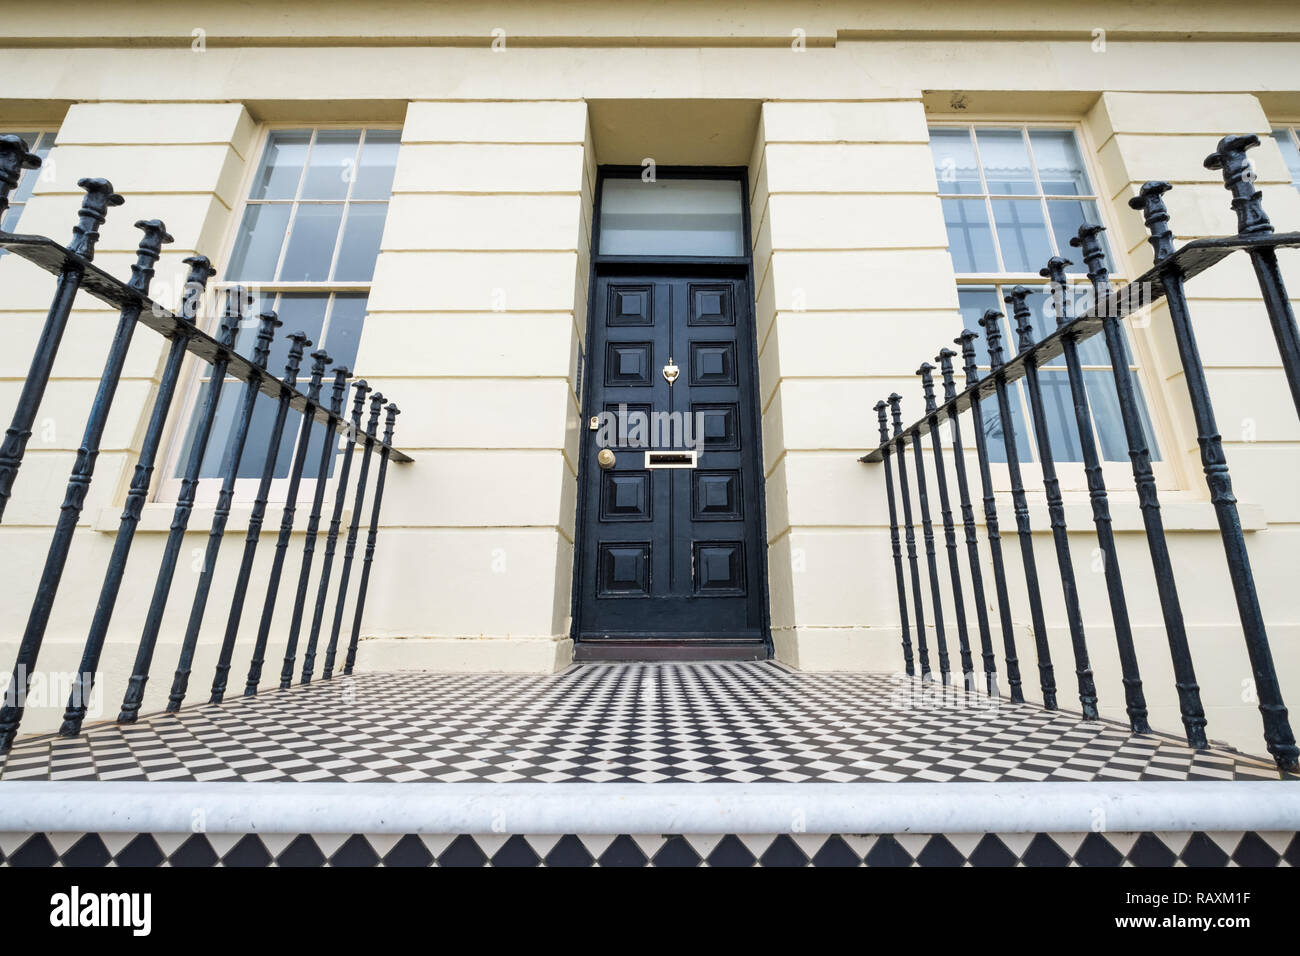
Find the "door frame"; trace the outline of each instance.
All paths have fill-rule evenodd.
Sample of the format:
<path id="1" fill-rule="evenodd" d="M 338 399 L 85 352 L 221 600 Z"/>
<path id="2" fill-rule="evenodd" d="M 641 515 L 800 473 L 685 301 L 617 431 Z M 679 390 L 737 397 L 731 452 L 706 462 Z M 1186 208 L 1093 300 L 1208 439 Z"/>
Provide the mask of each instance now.
<path id="1" fill-rule="evenodd" d="M 595 330 L 595 291 L 599 276 L 649 274 L 715 276 L 740 280 L 747 299 L 753 333 L 746 350 L 753 392 L 748 411 L 754 442 L 754 463 L 756 468 L 757 506 L 750 512 L 757 524 L 761 625 L 761 659 L 773 658 L 766 524 L 766 482 L 762 441 L 761 391 L 759 385 L 757 310 L 754 286 L 748 170 L 745 166 L 656 166 L 655 179 L 710 179 L 738 181 L 741 185 L 743 257 L 652 256 L 616 256 L 599 254 L 601 207 L 605 179 L 641 178 L 642 166 L 604 165 L 598 167 L 593 210 L 585 344 L 581 350 L 580 417 L 573 569 L 571 584 L 571 636 L 576 660 L 693 660 L 756 659 L 755 646 L 680 640 L 580 642 L 579 635 L 581 618 L 588 487 L 591 478 L 590 431 L 585 426 L 591 395 L 591 377 L 585 373 Z"/>

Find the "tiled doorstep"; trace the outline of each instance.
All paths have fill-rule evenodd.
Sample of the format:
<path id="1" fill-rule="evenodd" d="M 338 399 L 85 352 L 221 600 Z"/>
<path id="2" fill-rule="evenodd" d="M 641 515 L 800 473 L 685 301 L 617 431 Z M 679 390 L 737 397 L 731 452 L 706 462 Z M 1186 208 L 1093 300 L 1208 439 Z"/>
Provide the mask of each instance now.
<path id="1" fill-rule="evenodd" d="M 563 834 L 988 833 L 1300 831 L 1300 787 L 1281 781 L 1076 782 L 738 783 L 340 783 L 0 781 L 0 833 L 186 833 Z"/>

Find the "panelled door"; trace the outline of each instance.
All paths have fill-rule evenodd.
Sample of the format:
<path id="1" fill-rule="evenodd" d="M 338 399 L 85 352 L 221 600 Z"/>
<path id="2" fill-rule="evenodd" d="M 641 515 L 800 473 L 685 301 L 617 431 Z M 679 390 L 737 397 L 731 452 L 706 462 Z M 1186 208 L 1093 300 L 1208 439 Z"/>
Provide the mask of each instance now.
<path id="1" fill-rule="evenodd" d="M 696 275 L 598 276 L 595 289 L 581 480 L 584 488 L 578 567 L 577 655 L 579 659 L 707 656 L 756 659 L 765 656 L 761 498 L 752 315 L 744 278 Z"/>

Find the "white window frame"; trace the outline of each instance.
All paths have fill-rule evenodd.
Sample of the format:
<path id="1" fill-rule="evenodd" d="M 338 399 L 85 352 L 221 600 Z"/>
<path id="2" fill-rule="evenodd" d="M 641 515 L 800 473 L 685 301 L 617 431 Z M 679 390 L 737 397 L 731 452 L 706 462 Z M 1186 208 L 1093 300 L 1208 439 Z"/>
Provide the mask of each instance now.
<path id="1" fill-rule="evenodd" d="M 1097 191 L 1102 182 L 1095 163 L 1097 152 L 1085 126 L 1076 120 L 1044 118 L 1020 119 L 997 115 L 964 115 L 959 118 L 938 116 L 927 118 L 927 128 L 974 129 L 1068 130 L 1073 134 L 1093 192 L 1080 195 L 1044 194 L 1029 136 L 1025 137 L 1036 194 L 990 194 L 979 154 L 977 137 L 971 136 L 982 191 L 979 195 L 939 193 L 940 198 L 984 199 L 995 251 L 1000 264 L 1003 259 L 991 202 L 995 199 L 1038 199 L 1042 205 L 1047 236 L 1055 255 L 1079 261 L 1077 249 L 1058 250 L 1047 204 L 1048 199 L 1093 201 L 1106 232 L 1112 282 L 1119 287 L 1137 275 L 1126 251 L 1116 243 L 1121 231 L 1113 228 L 1109 197 Z M 1149 371 L 1156 367 L 1147 328 L 1124 321 L 1131 357 L 1130 372 L 1140 384 L 1152 430 L 1162 458 L 1150 463 L 1159 488 L 1180 489 L 1181 485 L 1165 393 Z M 953 271 L 956 288 L 990 286 L 1000 289 L 1022 284 L 1038 292 L 1046 282 L 1038 273 L 961 273 Z M 1041 486 L 1041 469 L 1026 388 L 1021 382 L 1021 410 L 1034 458 L 1020 461 L 1026 489 Z M 1088 488 L 1082 462 L 1057 460 L 1053 459 L 1063 490 L 1080 491 Z M 1101 460 L 1111 491 L 1129 491 L 1131 486 L 1119 478 L 1131 475 L 1127 461 Z M 998 309 L 1008 314 L 1002 323 L 1004 354 L 1008 359 L 1016 354 L 1014 317 L 999 295 Z M 996 486 L 1000 491 L 1010 488 L 1006 462 L 991 462 Z M 1085 274 L 1069 273 L 1070 286 L 1090 287 Z M 1085 365 L 1084 370 L 1111 370 L 1111 366 Z M 1096 419 L 1093 415 L 1093 432 L 1097 435 Z M 965 379 L 958 374 L 959 386 Z M 981 376 L 988 371 L 981 365 Z"/>
<path id="2" fill-rule="evenodd" d="M 401 130 L 401 121 L 359 121 L 347 122 L 281 122 L 261 124 L 240 181 L 239 201 L 234 207 L 217 262 L 218 274 L 209 284 L 200 328 L 216 337 L 227 289 L 242 285 L 266 293 L 311 293 L 331 296 L 320 337 L 327 340 L 335 294 L 360 293 L 369 296 L 374 282 L 353 280 L 313 282 L 268 280 L 264 281 L 236 280 L 225 277 L 248 206 L 271 204 L 249 197 L 272 133 L 284 130 L 309 130 L 315 132 L 340 129 Z M 167 451 L 153 500 L 172 504 L 179 498 L 181 480 L 177 475 L 190 423 L 199 412 L 199 391 L 210 365 L 189 355 L 175 401 L 167 439 Z M 223 480 L 215 476 L 201 479 L 195 501 L 198 506 L 215 505 Z M 261 478 L 237 478 L 234 487 L 234 503 L 251 504 Z M 268 491 L 268 502 L 283 504 L 288 498 L 289 477 L 274 477 Z M 301 477 L 297 502 L 310 501 L 314 495 L 317 478 Z M 299 389 L 305 392 L 311 366 L 309 353 L 319 347 L 314 343 L 306 351 L 299 371 Z M 292 201 L 278 200 L 281 205 L 291 201 L 293 208 L 286 226 L 286 237 L 291 235 L 305 176 L 302 176 Z M 332 377 L 327 370 L 321 389 L 321 400 L 328 408 Z M 337 466 L 327 480 L 326 502 L 332 501 L 338 473 Z M 349 387 L 342 412 L 345 418 L 350 416 L 353 392 Z M 298 427 L 291 412 L 284 431 L 293 430 L 295 444 Z M 334 271 L 342 242 L 337 236 L 330 271 Z M 278 274 L 289 244 L 283 241 L 275 270 Z M 391 204 L 391 193 L 386 200 L 356 200 L 357 204 Z M 277 338 L 295 331 L 286 325 L 276 330 Z M 283 378 L 284 367 L 267 369 L 278 378 Z M 328 202 L 350 205 L 351 183 L 347 198 Z M 255 451 L 264 460 L 265 448 Z M 310 147 L 303 165 L 310 163 Z M 340 221 L 340 231 L 347 221 L 345 215 Z M 271 401 L 265 395 L 258 403 Z"/>
<path id="3" fill-rule="evenodd" d="M 1295 147 L 1300 151 L 1300 120 L 1279 120 L 1270 122 L 1270 130 L 1272 134 L 1281 131 L 1288 133 Z M 1300 177 L 1292 181 L 1293 186 L 1300 192 Z"/>

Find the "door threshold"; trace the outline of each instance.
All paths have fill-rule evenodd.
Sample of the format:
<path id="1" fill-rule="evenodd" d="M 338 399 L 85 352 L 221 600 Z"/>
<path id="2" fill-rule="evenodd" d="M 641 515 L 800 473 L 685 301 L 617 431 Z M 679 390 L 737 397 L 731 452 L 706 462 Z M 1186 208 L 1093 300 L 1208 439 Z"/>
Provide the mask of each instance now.
<path id="1" fill-rule="evenodd" d="M 574 660 L 578 662 L 587 661 L 621 661 L 625 662 L 648 661 L 761 661 L 770 659 L 770 652 L 764 642 L 722 643 L 647 641 L 618 641 L 614 642 L 576 642 L 574 648 Z"/>

